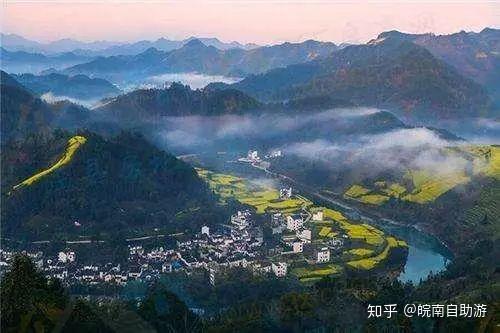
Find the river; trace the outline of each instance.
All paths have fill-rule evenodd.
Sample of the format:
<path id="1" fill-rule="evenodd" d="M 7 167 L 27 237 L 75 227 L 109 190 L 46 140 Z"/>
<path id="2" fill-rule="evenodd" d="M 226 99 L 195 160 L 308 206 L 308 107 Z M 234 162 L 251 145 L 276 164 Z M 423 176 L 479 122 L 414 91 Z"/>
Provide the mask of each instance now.
<path id="1" fill-rule="evenodd" d="M 395 235 L 398 238 L 406 241 L 409 247 L 408 257 L 403 271 L 399 277 L 399 281 L 406 282 L 412 281 L 415 285 L 426 279 L 430 273 L 435 274 L 442 271 L 446 268 L 446 264 L 453 258 L 451 251 L 441 242 L 436 237 L 412 227 L 401 224 L 394 221 L 373 217 L 361 212 L 344 201 L 323 195 L 310 187 L 284 175 L 253 165 L 253 167 L 257 168 L 271 176 L 279 179 L 296 187 L 307 195 L 314 197 L 325 203 L 335 206 L 333 207 L 349 216 L 356 216 L 356 218 L 364 222 L 375 226 L 387 233 Z"/>

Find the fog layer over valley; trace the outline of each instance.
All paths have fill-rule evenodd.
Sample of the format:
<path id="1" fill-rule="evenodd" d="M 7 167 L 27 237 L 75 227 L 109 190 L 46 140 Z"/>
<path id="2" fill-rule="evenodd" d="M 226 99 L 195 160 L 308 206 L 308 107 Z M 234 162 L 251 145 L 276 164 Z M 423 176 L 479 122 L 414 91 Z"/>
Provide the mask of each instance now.
<path id="1" fill-rule="evenodd" d="M 272 168 L 294 173 L 294 168 L 303 176 L 311 172 L 325 172 L 331 177 L 344 179 L 338 184 L 343 186 L 368 179 L 383 177 L 390 179 L 398 179 L 411 170 L 417 170 L 436 175 L 462 174 L 470 168 L 470 162 L 465 155 L 451 147 L 466 147 L 469 142 L 445 130 L 422 127 L 415 127 L 405 124 L 389 112 L 373 108 L 344 108 L 311 113 L 268 113 L 244 115 L 165 117 L 149 126 L 147 132 L 152 133 L 157 144 L 179 154 L 198 154 L 202 156 L 212 156 L 216 153 L 224 152 L 235 158 L 245 156 L 248 150 L 256 149 L 262 157 L 272 151 L 282 150 L 284 157 L 270 160 Z"/>

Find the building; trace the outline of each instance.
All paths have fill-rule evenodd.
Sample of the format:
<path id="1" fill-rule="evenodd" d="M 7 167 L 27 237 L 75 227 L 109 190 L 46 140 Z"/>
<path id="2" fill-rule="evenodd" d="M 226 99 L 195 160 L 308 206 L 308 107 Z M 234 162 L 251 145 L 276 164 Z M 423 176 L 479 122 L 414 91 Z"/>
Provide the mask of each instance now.
<path id="1" fill-rule="evenodd" d="M 296 215 L 291 215 L 287 216 L 287 229 L 291 231 L 295 231 L 299 229 L 303 226 L 303 219 L 301 215 L 295 214 Z"/>
<path id="2" fill-rule="evenodd" d="M 330 250 L 326 247 L 322 247 L 316 251 L 316 262 L 319 263 L 325 263 L 330 261 Z"/>
<path id="3" fill-rule="evenodd" d="M 307 242 L 311 242 L 312 238 L 312 233 L 310 229 L 302 229 L 304 230 L 297 231 L 297 237 L 303 241 Z"/>
<path id="4" fill-rule="evenodd" d="M 254 150 L 250 150 L 247 155 L 247 159 L 252 162 L 261 160 L 260 159 L 260 157 L 258 155 L 258 151 Z"/>
<path id="5" fill-rule="evenodd" d="M 323 212 L 324 211 L 320 210 L 318 211 L 314 213 L 313 212 L 312 219 L 314 221 L 323 221 Z"/>
<path id="6" fill-rule="evenodd" d="M 289 188 L 284 188 L 280 189 L 280 199 L 287 199 L 291 198 L 292 194 L 292 189 L 291 187 Z"/>
<path id="7" fill-rule="evenodd" d="M 293 254 L 294 253 L 302 253 L 303 251 L 303 242 L 301 240 L 297 240 L 292 243 Z"/>
<path id="8" fill-rule="evenodd" d="M 282 213 L 273 213 L 271 217 L 271 224 L 272 234 L 281 234 L 285 228 L 286 222 L 285 224 L 285 219 Z"/>
<path id="9" fill-rule="evenodd" d="M 216 276 L 216 271 L 213 269 L 209 269 L 209 281 L 210 285 L 215 286 Z"/>
<path id="10" fill-rule="evenodd" d="M 204 226 L 201 228 L 201 232 L 202 236 L 204 234 L 208 236 L 210 235 L 209 227 L 208 226 Z"/>
<path id="11" fill-rule="evenodd" d="M 58 260 L 63 263 L 70 263 L 75 261 L 76 255 L 75 257 L 75 252 L 71 251 L 67 252 L 59 252 L 58 255 Z"/>
<path id="12" fill-rule="evenodd" d="M 282 277 L 286 276 L 287 272 L 287 263 L 285 262 L 276 262 L 278 263 L 273 263 L 271 264 L 271 268 L 276 277 Z"/>
<path id="13" fill-rule="evenodd" d="M 246 228 L 250 226 L 251 224 L 251 213 L 248 209 L 244 211 L 239 211 L 231 216 L 231 224 L 235 226 L 237 229 L 241 230 Z"/>

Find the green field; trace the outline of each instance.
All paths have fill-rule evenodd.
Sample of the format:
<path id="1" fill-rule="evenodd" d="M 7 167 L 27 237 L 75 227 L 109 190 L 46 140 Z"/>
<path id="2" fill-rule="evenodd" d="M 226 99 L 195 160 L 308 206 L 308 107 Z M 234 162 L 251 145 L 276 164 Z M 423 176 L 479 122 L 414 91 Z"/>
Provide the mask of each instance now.
<path id="1" fill-rule="evenodd" d="M 453 156 L 470 162 L 472 166 L 472 172 L 467 171 L 466 169 L 447 172 L 439 172 L 440 170 L 433 171 L 420 169 L 409 169 L 400 181 L 400 183 L 381 180 L 374 182 L 373 186 L 369 186 L 354 184 L 343 193 L 345 197 L 365 204 L 376 205 L 381 205 L 388 201 L 390 197 L 420 204 L 426 204 L 434 201 L 442 195 L 459 185 L 467 183 L 471 181 L 471 177 L 480 175 L 500 179 L 500 146 L 477 145 L 472 146 L 467 146 L 447 147 L 442 150 L 443 156 Z M 409 188 L 406 187 L 402 184 L 407 184 Z"/>
<path id="2" fill-rule="evenodd" d="M 465 173 L 459 172 L 443 175 L 430 174 L 430 172 L 421 170 L 419 171 L 410 171 L 404 176 L 412 181 L 415 188 L 412 192 L 404 196 L 403 195 L 403 200 L 423 204 L 433 201 L 443 194 L 460 184 L 467 183 L 470 179 Z"/>
<path id="3" fill-rule="evenodd" d="M 74 136 L 68 140 L 68 145 L 65 150 L 61 158 L 54 164 L 48 168 L 39 172 L 24 180 L 20 183 L 14 186 L 13 190 L 26 186 L 29 186 L 38 181 L 42 178 L 69 163 L 72 159 L 77 150 L 84 144 L 86 143 L 87 139 L 82 136 Z"/>
<path id="4" fill-rule="evenodd" d="M 296 268 L 292 269 L 291 273 L 298 277 L 301 282 L 307 282 L 313 279 L 319 279 L 323 277 L 338 274 L 342 272 L 342 267 L 338 265 L 330 264 L 323 264 L 321 265 L 316 265 L 301 267 Z"/>
<path id="5" fill-rule="evenodd" d="M 367 204 L 376 205 L 380 205 L 386 202 L 390 198 L 387 196 L 382 194 L 378 194 L 372 193 L 372 190 L 360 185 L 354 184 L 344 193 L 344 197 L 352 199 Z M 377 182 L 380 187 L 382 182 Z"/>
<path id="6" fill-rule="evenodd" d="M 372 255 L 374 252 L 373 250 L 364 248 L 357 248 L 346 251 L 349 254 L 354 255 L 358 257 L 364 257 Z"/>
<path id="7" fill-rule="evenodd" d="M 371 190 L 364 187 L 360 185 L 356 185 L 351 186 L 345 193 L 346 196 L 354 198 L 357 198 L 367 194 L 371 192 Z"/>
<path id="8" fill-rule="evenodd" d="M 370 270 L 374 268 L 387 258 L 391 250 L 400 247 L 407 247 L 406 242 L 398 240 L 393 237 L 387 237 L 387 244 L 383 251 L 379 254 L 375 256 L 352 261 L 349 261 L 347 264 L 353 268 L 364 270 Z"/>
<path id="9" fill-rule="evenodd" d="M 216 173 L 201 169 L 197 169 L 198 174 L 207 182 L 212 190 L 221 197 L 223 204 L 227 198 L 233 198 L 242 203 L 253 207 L 258 214 L 279 212 L 287 214 L 293 213 L 312 205 L 310 201 L 301 197 L 295 197 L 287 199 L 279 199 L 279 190 L 269 187 L 265 187 L 235 176 L 224 174 Z"/>
<path id="10" fill-rule="evenodd" d="M 206 181 L 214 192 L 220 195 L 223 204 L 229 198 L 233 198 L 254 208 L 258 214 L 277 212 L 289 214 L 305 208 L 311 212 L 323 209 L 324 221 L 308 222 L 310 227 L 313 231 L 313 242 L 320 245 L 329 239 L 337 237 L 341 233 L 345 234 L 353 243 L 354 248 L 347 248 L 346 251 L 352 256 L 363 259 L 349 261 L 349 266 L 361 269 L 371 269 L 380 263 L 385 259 L 392 248 L 399 246 L 406 246 L 404 242 L 399 241 L 392 237 L 388 237 L 380 230 L 370 225 L 363 223 L 356 223 L 346 218 L 341 212 L 331 209 L 313 206 L 312 202 L 302 196 L 295 196 L 289 199 L 279 199 L 279 193 L 276 189 L 260 185 L 235 176 L 216 173 L 201 169 L 197 169 L 198 174 Z M 315 264 L 292 269 L 292 273 L 304 282 L 316 280 L 324 276 L 342 273 L 343 264 Z M 366 196 L 366 191 L 359 187 L 355 187 L 355 195 Z"/>

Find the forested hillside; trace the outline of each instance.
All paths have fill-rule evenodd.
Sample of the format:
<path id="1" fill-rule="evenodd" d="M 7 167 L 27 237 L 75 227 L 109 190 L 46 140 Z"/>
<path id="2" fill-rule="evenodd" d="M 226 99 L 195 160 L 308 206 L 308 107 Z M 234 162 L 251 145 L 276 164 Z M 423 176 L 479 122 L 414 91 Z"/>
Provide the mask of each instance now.
<path id="1" fill-rule="evenodd" d="M 30 135 L 25 139 L 4 147 L 2 154 L 2 211 L 2 235 L 17 238 L 50 239 L 57 235 L 69 236 L 79 234 L 94 235 L 98 234 L 109 235 L 119 232 L 130 235 L 147 231 L 156 228 L 170 232 L 199 227 L 203 220 L 200 216 L 211 216 L 210 223 L 217 221 L 217 216 L 212 216 L 215 203 L 210 192 L 191 167 L 173 156 L 152 146 L 140 136 L 124 133 L 112 139 L 105 139 L 89 132 L 79 133 L 86 140 L 71 156 L 67 162 L 36 180 L 15 188 L 17 184 L 51 166 L 65 154 L 68 140 L 71 136 L 67 133 L 58 131 L 51 135 Z"/>

